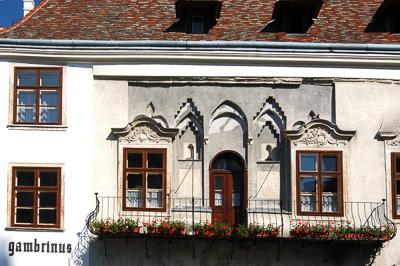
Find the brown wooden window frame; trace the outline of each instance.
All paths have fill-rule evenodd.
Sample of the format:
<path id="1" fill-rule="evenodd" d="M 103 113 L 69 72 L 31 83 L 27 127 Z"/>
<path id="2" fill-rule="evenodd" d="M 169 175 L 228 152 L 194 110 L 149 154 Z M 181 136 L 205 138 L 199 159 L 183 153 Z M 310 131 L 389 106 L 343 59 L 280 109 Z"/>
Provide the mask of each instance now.
<path id="1" fill-rule="evenodd" d="M 30 125 L 62 125 L 62 83 L 63 73 L 61 67 L 53 68 L 55 67 L 14 67 L 14 86 L 13 109 L 13 124 Z M 58 106 L 49 106 L 52 107 L 58 107 L 58 120 L 55 122 L 40 122 L 40 108 L 44 106 L 40 104 L 40 93 L 44 91 L 58 91 Z M 29 90 L 35 92 L 35 118 L 33 122 L 18 121 L 18 92 L 22 90 Z M 57 71 L 59 74 L 59 81 L 57 86 L 40 86 L 40 73 L 43 71 Z M 35 86 L 18 86 L 18 73 L 21 71 L 35 71 L 36 75 Z"/>
<path id="2" fill-rule="evenodd" d="M 167 158 L 166 149 L 160 148 L 124 148 L 123 153 L 123 201 L 123 210 L 130 211 L 147 211 L 162 212 L 166 210 L 166 174 Z M 156 208 L 147 207 L 147 173 L 162 173 L 162 207 Z M 127 206 L 127 192 L 128 174 L 137 173 L 142 174 L 142 195 L 141 199 L 143 204 L 142 207 L 131 207 Z M 147 167 L 147 154 L 161 154 L 163 159 L 162 168 L 151 168 Z M 142 167 L 128 167 L 128 153 L 142 153 Z"/>
<path id="3" fill-rule="evenodd" d="M 60 228 L 61 222 L 61 167 L 12 167 L 12 181 L 11 204 L 11 227 L 32 228 Z M 55 192 L 57 201 L 55 209 L 56 211 L 56 224 L 40 224 L 38 220 L 39 212 L 39 192 Z M 34 199 L 33 208 L 33 223 L 16 223 L 16 209 L 18 208 L 16 200 L 16 196 L 19 191 L 33 192 L 34 194 L 33 201 Z M 34 172 L 34 186 L 19 186 L 16 182 L 17 177 L 16 175 L 17 171 L 30 171 Z M 39 183 L 40 176 L 40 172 L 45 172 L 48 171 L 53 171 L 57 173 L 57 186 L 40 186 Z M 53 208 L 51 207 L 43 207 L 46 208 Z"/>
<path id="4" fill-rule="evenodd" d="M 296 206 L 298 215 L 302 215 L 307 216 L 311 215 L 316 216 L 343 216 L 343 209 L 344 204 L 343 199 L 343 168 L 342 157 L 343 159 L 342 151 L 319 151 L 301 150 L 296 152 Z M 322 188 L 322 176 L 326 175 L 333 176 L 337 178 L 337 189 L 338 201 L 337 205 L 338 211 L 322 211 L 322 199 L 323 195 Z M 316 176 L 316 211 L 302 211 L 301 198 L 301 176 Z M 309 171 L 301 171 L 300 167 L 301 165 L 300 158 L 301 154 L 312 154 L 316 155 L 317 159 L 317 167 L 315 172 Z M 322 164 L 321 164 L 323 156 L 335 156 L 337 161 L 337 171 L 329 171 L 323 172 L 321 168 Z"/>
<path id="5" fill-rule="evenodd" d="M 392 153 L 391 156 L 391 161 L 392 185 L 392 210 L 393 218 L 398 219 L 400 219 L 400 213 L 397 212 L 397 195 L 399 195 L 400 197 L 400 191 L 397 191 L 397 186 L 396 182 L 399 181 L 400 183 L 400 171 L 398 172 L 397 173 L 396 160 L 398 157 L 400 160 L 400 153 Z"/>

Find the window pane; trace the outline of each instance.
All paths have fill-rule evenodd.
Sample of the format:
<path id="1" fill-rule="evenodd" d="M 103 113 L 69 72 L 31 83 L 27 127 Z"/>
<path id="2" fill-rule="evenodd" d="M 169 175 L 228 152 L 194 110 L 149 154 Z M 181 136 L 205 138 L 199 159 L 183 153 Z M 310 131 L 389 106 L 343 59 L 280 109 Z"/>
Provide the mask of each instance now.
<path id="1" fill-rule="evenodd" d="M 315 172 L 317 169 L 317 158 L 315 154 L 301 154 L 300 157 L 300 166 L 301 164 L 300 170 L 303 171 L 311 171 Z"/>
<path id="2" fill-rule="evenodd" d="M 400 198 L 399 196 L 396 200 L 397 204 L 397 215 L 400 215 Z"/>
<path id="3" fill-rule="evenodd" d="M 18 86 L 36 86 L 36 71 L 34 70 L 19 70 L 18 73 L 18 82 L 17 80 Z"/>
<path id="4" fill-rule="evenodd" d="M 17 105 L 24 105 L 35 106 L 36 104 L 36 92 L 32 90 L 18 90 L 17 93 Z"/>
<path id="5" fill-rule="evenodd" d="M 57 205 L 57 193 L 55 192 L 40 192 L 39 197 L 39 207 L 56 207 Z"/>
<path id="6" fill-rule="evenodd" d="M 16 211 L 16 223 L 32 223 L 34 222 L 33 215 L 33 209 L 23 209 L 17 208 Z"/>
<path id="7" fill-rule="evenodd" d="M 150 208 L 162 208 L 162 192 L 160 191 L 154 191 L 152 192 L 147 192 L 147 207 Z"/>
<path id="8" fill-rule="evenodd" d="M 33 207 L 34 205 L 34 192 L 24 192 L 18 191 L 16 194 L 16 198 L 17 202 L 16 206 L 19 207 Z"/>
<path id="9" fill-rule="evenodd" d="M 56 213 L 57 213 L 55 209 L 40 209 L 39 212 L 39 223 L 42 224 L 56 224 Z"/>
<path id="10" fill-rule="evenodd" d="M 223 206 L 223 196 L 222 192 L 219 191 L 218 193 L 216 190 L 215 194 L 215 198 L 214 203 L 215 206 Z"/>
<path id="11" fill-rule="evenodd" d="M 17 186 L 34 186 L 35 176 L 34 171 L 16 171 Z"/>
<path id="12" fill-rule="evenodd" d="M 192 20 L 192 33 L 196 33 L 199 34 L 204 33 L 204 17 L 200 16 L 194 16 Z"/>
<path id="13" fill-rule="evenodd" d="M 396 173 L 400 173 L 400 157 L 396 157 Z"/>
<path id="14" fill-rule="evenodd" d="M 322 211 L 325 212 L 338 212 L 338 197 L 335 195 L 323 195 L 322 200 Z"/>
<path id="15" fill-rule="evenodd" d="M 146 167 L 151 168 L 163 168 L 163 155 L 158 153 L 148 153 L 147 156 L 147 160 L 148 166 Z"/>
<path id="16" fill-rule="evenodd" d="M 235 207 L 241 206 L 241 193 L 239 192 L 232 192 L 232 206 Z"/>
<path id="17" fill-rule="evenodd" d="M 57 185 L 57 172 L 55 171 L 40 171 L 40 186 L 43 187 L 48 187 L 46 186 L 52 187 L 56 187 Z"/>
<path id="18" fill-rule="evenodd" d="M 143 188 L 143 181 L 142 174 L 136 173 L 134 174 L 128 174 L 127 179 L 127 188 Z"/>
<path id="19" fill-rule="evenodd" d="M 317 207 L 316 200 L 316 196 L 314 195 L 301 195 L 301 203 L 300 201 L 301 207 L 301 211 L 308 212 L 314 212 L 317 210 L 316 205 Z"/>
<path id="20" fill-rule="evenodd" d="M 58 106 L 59 104 L 59 95 L 58 91 L 41 91 L 40 94 L 40 105 L 43 106 Z"/>
<path id="21" fill-rule="evenodd" d="M 35 122 L 35 120 L 36 112 L 35 107 L 17 107 L 17 121 L 20 122 L 26 122 L 30 123 L 31 122 Z"/>
<path id="22" fill-rule="evenodd" d="M 129 207 L 145 207 L 143 206 L 142 197 L 142 191 L 140 190 L 137 190 L 133 191 L 127 191 L 126 194 L 126 206 Z"/>
<path id="23" fill-rule="evenodd" d="M 147 179 L 147 188 L 152 189 L 162 189 L 162 178 L 163 176 L 164 175 L 156 173 L 158 174 L 149 173 Z"/>
<path id="24" fill-rule="evenodd" d="M 143 162 L 142 153 L 128 153 L 127 157 L 128 161 L 128 167 L 131 168 L 142 168 L 143 164 Z"/>
<path id="25" fill-rule="evenodd" d="M 396 180 L 396 194 L 399 195 L 400 195 L 400 180 Z"/>
<path id="26" fill-rule="evenodd" d="M 58 107 L 40 107 L 40 122 L 43 123 L 58 123 L 59 113 Z"/>
<path id="27" fill-rule="evenodd" d="M 59 86 L 59 71 L 49 70 L 42 70 L 40 73 L 41 82 L 41 86 Z"/>
<path id="28" fill-rule="evenodd" d="M 325 172 L 336 172 L 337 170 L 337 157 L 335 156 L 322 156 L 322 171 Z"/>
<path id="29" fill-rule="evenodd" d="M 223 177 L 221 176 L 215 176 L 215 188 L 216 190 L 220 190 L 223 189 Z"/>
<path id="30" fill-rule="evenodd" d="M 233 174 L 232 179 L 233 179 L 232 181 L 233 185 L 232 183 L 233 190 L 238 191 L 238 192 L 242 190 L 243 186 L 242 184 L 243 180 L 242 175 Z"/>
<path id="31" fill-rule="evenodd" d="M 338 191 L 337 178 L 325 176 L 323 176 L 322 179 L 322 192 L 326 192 L 337 193 Z"/>
<path id="32" fill-rule="evenodd" d="M 316 181 L 316 177 L 309 176 L 303 177 L 305 176 L 301 177 L 301 185 L 300 183 L 301 188 L 301 192 L 310 193 L 315 193 L 316 191 L 316 187 L 317 183 Z"/>

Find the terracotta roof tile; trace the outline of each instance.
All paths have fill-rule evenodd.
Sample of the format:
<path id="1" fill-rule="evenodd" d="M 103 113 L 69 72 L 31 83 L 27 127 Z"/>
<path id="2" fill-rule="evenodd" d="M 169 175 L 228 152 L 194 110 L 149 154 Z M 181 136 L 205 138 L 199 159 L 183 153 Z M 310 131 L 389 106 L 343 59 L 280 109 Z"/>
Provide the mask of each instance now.
<path id="1" fill-rule="evenodd" d="M 221 14 L 216 25 L 206 34 L 195 35 L 178 32 L 168 32 L 167 29 L 176 21 L 175 0 L 43 0 L 43 2 L 16 24 L 0 32 L 0 38 L 31 39 L 67 39 L 100 40 L 241 40 L 316 42 L 365 43 L 398 43 L 400 39 L 400 34 L 380 33 L 366 33 L 365 29 L 384 0 L 334 0 L 324 1 L 317 18 L 307 34 L 266 33 L 261 31 L 271 19 L 275 0 L 223 0 Z"/>

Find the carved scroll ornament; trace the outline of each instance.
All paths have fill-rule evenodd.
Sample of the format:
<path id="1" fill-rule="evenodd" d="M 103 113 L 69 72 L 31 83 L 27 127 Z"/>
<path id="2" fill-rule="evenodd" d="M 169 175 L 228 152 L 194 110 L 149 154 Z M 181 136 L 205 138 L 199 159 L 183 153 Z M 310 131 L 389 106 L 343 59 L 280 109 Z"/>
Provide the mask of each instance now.
<path id="1" fill-rule="evenodd" d="M 153 119 L 145 116 L 140 116 L 136 118 L 124 128 L 113 128 L 112 131 L 118 138 L 119 142 L 136 143 L 171 143 L 178 132 L 179 129 L 165 128 L 159 123 Z"/>
<path id="2" fill-rule="evenodd" d="M 292 130 L 286 130 L 285 135 L 288 139 L 292 140 L 294 145 L 299 145 L 320 147 L 327 146 L 345 146 L 350 139 L 355 135 L 356 131 L 347 131 L 339 129 L 336 125 L 327 120 L 315 118 L 307 123 L 301 122 L 297 122 L 298 127 Z"/>

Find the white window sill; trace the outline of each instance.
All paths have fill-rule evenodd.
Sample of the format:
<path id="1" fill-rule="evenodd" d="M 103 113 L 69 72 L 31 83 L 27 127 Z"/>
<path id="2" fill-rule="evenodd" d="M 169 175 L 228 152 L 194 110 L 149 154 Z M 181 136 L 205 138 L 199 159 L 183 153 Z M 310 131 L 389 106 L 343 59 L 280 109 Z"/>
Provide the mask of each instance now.
<path id="1" fill-rule="evenodd" d="M 26 227 L 7 227 L 6 226 L 5 231 L 17 231 L 34 232 L 63 232 L 66 230 L 59 228 L 44 228 Z"/>
<path id="2" fill-rule="evenodd" d="M 34 124 L 36 125 L 17 124 L 9 124 L 8 126 L 7 124 L 7 128 L 11 130 L 29 130 L 48 131 L 66 131 L 68 127 L 65 125 L 40 125 Z"/>

